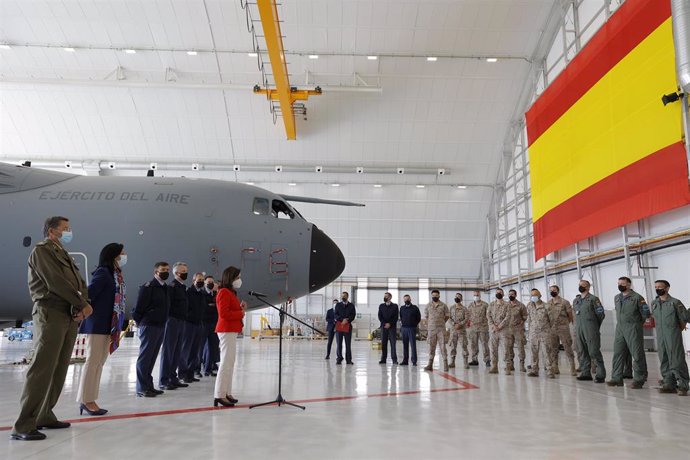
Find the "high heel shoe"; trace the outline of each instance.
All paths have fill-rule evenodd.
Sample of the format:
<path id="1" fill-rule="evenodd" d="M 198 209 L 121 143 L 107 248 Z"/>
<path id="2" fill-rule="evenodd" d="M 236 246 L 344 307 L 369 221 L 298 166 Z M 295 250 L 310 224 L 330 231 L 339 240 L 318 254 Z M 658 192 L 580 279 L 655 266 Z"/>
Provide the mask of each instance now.
<path id="1" fill-rule="evenodd" d="M 86 411 L 88 415 L 93 416 L 100 416 L 105 415 L 108 411 L 108 410 L 101 408 L 97 410 L 93 411 L 89 409 L 86 405 L 82 403 L 79 408 L 80 415 L 83 415 L 83 412 Z"/>
<path id="2" fill-rule="evenodd" d="M 220 405 L 226 407 L 232 407 L 236 404 L 223 398 L 214 398 L 214 407 L 218 407 Z"/>
<path id="3" fill-rule="evenodd" d="M 226 395 L 226 399 L 232 403 L 235 404 L 239 402 L 237 399 L 235 399 L 228 395 Z"/>

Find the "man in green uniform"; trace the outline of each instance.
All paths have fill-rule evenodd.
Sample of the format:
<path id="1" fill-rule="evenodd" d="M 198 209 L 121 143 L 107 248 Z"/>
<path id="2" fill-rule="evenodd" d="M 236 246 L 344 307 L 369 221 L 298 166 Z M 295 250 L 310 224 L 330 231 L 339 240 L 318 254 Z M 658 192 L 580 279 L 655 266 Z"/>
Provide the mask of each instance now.
<path id="1" fill-rule="evenodd" d="M 657 296 L 652 304 L 651 312 L 656 322 L 657 342 L 661 373 L 663 380 L 663 386 L 658 389 L 660 393 L 677 393 L 682 396 L 686 396 L 688 392 L 690 379 L 683 344 L 682 333 L 690 316 L 681 301 L 669 296 L 670 283 L 665 280 L 656 280 L 655 287 Z"/>
<path id="2" fill-rule="evenodd" d="M 52 410 L 56 405 L 64 384 L 80 321 L 91 315 L 93 310 L 88 300 L 88 289 L 73 260 L 63 246 L 71 241 L 72 235 L 69 221 L 66 217 L 55 216 L 47 219 L 44 226 L 44 235 L 46 239 L 36 245 L 28 260 L 28 281 L 30 294 L 33 301 L 34 343 L 35 350 L 32 362 L 28 369 L 21 399 L 21 411 L 11 433 L 11 438 L 19 440 L 41 440 L 47 437 L 37 429 L 50 429 L 67 428 L 71 424 L 58 420 Z"/>
<path id="3" fill-rule="evenodd" d="M 615 307 L 617 318 L 614 341 L 614 349 L 611 380 L 607 382 L 607 386 L 623 386 L 623 378 L 626 358 L 629 353 L 632 357 L 633 381 L 630 388 L 637 389 L 642 388 L 647 378 L 647 368 L 643 342 L 643 325 L 646 319 L 650 314 L 649 307 L 644 298 L 632 289 L 630 278 L 624 276 L 618 279 L 618 288 L 620 292 L 615 298 Z"/>
<path id="4" fill-rule="evenodd" d="M 580 293 L 573 301 L 573 309 L 575 314 L 578 345 L 581 351 L 580 374 L 576 379 L 582 381 L 593 381 L 591 366 L 593 360 L 596 364 L 596 376 L 594 380 L 597 383 L 605 383 L 606 371 L 600 348 L 600 327 L 605 317 L 605 311 L 599 299 L 590 293 L 591 283 L 586 280 L 581 280 L 578 289 Z"/>

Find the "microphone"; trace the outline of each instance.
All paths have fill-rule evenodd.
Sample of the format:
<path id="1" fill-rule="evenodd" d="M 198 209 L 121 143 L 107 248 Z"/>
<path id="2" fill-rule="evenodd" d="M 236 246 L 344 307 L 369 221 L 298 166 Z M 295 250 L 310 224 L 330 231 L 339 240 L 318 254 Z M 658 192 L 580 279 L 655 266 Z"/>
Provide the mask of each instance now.
<path id="1" fill-rule="evenodd" d="M 250 291 L 247 293 L 251 296 L 260 297 L 267 297 L 267 295 L 259 292 L 254 291 Z"/>

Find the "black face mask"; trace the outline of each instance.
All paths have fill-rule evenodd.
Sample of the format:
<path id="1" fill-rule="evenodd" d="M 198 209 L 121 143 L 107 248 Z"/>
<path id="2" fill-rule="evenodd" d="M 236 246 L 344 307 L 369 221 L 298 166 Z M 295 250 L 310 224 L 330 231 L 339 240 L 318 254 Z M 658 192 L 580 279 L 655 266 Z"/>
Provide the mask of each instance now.
<path id="1" fill-rule="evenodd" d="M 627 289 L 627 287 L 622 285 L 618 285 L 618 290 L 621 292 L 625 292 Z"/>
<path id="2" fill-rule="evenodd" d="M 214 283 L 208 283 L 210 284 L 206 284 L 206 286 L 208 290 L 212 290 L 214 287 Z"/>
<path id="3" fill-rule="evenodd" d="M 411 306 L 411 301 L 407 300 L 409 301 L 405 301 L 405 305 L 409 306 L 410 304 Z"/>
<path id="4" fill-rule="evenodd" d="M 510 301 L 515 301 L 516 299 L 517 298 L 513 295 L 510 295 L 509 298 Z"/>
<path id="5" fill-rule="evenodd" d="M 391 299 L 385 298 L 384 296 L 384 303 L 390 302 Z"/>
<path id="6" fill-rule="evenodd" d="M 179 278 L 184 281 L 185 280 L 188 278 L 188 273 L 181 273 L 183 274 L 179 274 Z"/>
<path id="7" fill-rule="evenodd" d="M 461 298 L 457 297 L 454 299 L 456 303 L 460 303 L 462 300 Z"/>
<path id="8" fill-rule="evenodd" d="M 587 290 L 587 288 L 583 286 L 579 286 L 578 289 L 579 292 L 582 293 L 586 292 Z"/>
<path id="9" fill-rule="evenodd" d="M 432 301 L 434 302 L 438 302 L 440 298 L 438 297 L 432 297 Z"/>
<path id="10" fill-rule="evenodd" d="M 559 293 L 555 291 L 551 291 L 550 294 L 551 296 L 555 298 L 556 297 L 560 294 Z"/>
<path id="11" fill-rule="evenodd" d="M 198 289 L 200 289 L 204 287 L 204 282 L 202 281 L 198 282 L 195 283 L 195 284 Z"/>
<path id="12" fill-rule="evenodd" d="M 495 297 L 500 300 L 501 299 L 503 298 L 503 294 L 501 293 L 497 293 L 496 292 Z"/>
<path id="13" fill-rule="evenodd" d="M 665 289 L 656 289 L 656 294 L 659 296 L 661 296 L 665 294 L 666 293 Z"/>
<path id="14" fill-rule="evenodd" d="M 169 277 L 169 272 L 159 272 L 158 277 L 162 280 L 164 281 L 168 279 Z"/>
<path id="15" fill-rule="evenodd" d="M 347 302 L 347 298 L 345 297 L 344 296 L 341 300 L 343 301 L 341 302 Z"/>

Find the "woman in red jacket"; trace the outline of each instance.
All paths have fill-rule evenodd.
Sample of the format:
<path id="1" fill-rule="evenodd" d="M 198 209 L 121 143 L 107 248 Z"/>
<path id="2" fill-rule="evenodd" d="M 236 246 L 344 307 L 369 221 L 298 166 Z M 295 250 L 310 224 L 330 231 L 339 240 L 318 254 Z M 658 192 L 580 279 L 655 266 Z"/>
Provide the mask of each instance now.
<path id="1" fill-rule="evenodd" d="M 243 325 L 244 310 L 247 304 L 237 298 L 237 291 L 241 286 L 240 269 L 230 266 L 224 270 L 216 300 L 219 319 L 217 323 L 216 330 L 220 343 L 221 358 L 214 391 L 214 407 L 220 405 L 228 407 L 234 406 L 238 401 L 232 397 L 231 393 L 233 373 L 236 354 L 236 341 L 238 333 L 242 331 Z"/>

